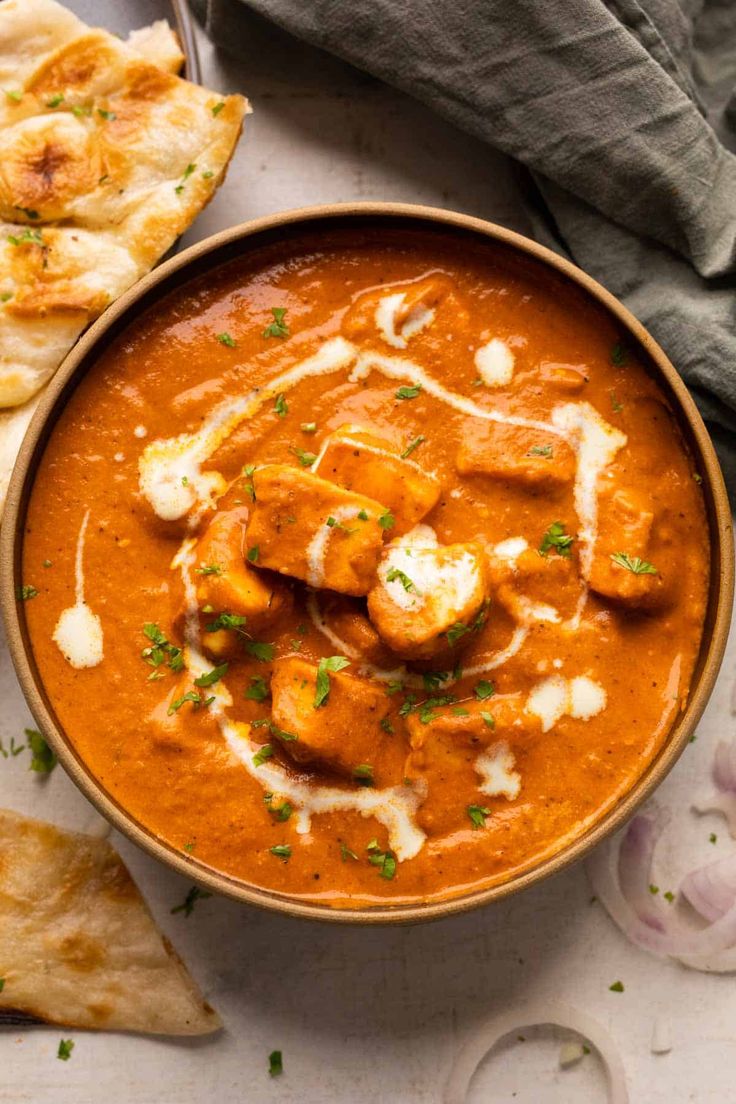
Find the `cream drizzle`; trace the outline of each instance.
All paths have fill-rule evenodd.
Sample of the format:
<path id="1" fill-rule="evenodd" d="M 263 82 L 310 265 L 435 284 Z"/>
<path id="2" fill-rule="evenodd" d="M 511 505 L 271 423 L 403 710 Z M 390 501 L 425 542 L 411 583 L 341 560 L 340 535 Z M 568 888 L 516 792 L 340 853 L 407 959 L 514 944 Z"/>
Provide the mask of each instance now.
<path id="1" fill-rule="evenodd" d="M 528 696 L 526 707 L 527 711 L 541 720 L 542 732 L 548 732 L 563 716 L 568 715 L 573 718 L 587 721 L 605 708 L 607 701 L 606 691 L 600 684 L 587 676 L 578 676 L 569 680 L 560 675 L 552 675 L 532 688 Z"/>
<path id="2" fill-rule="evenodd" d="M 504 796 L 509 800 L 513 800 L 519 795 L 521 788 L 521 777 L 515 769 L 515 758 L 506 741 L 499 741 L 480 754 L 476 760 L 475 769 L 481 777 L 481 781 L 478 787 L 480 791 L 488 796 Z"/>
<path id="3" fill-rule="evenodd" d="M 432 323 L 435 317 L 435 311 L 420 302 L 409 311 L 400 331 L 396 331 L 396 321 L 398 314 L 405 302 L 405 292 L 398 292 L 381 298 L 376 306 L 374 317 L 376 325 L 384 340 L 393 347 L 400 349 L 406 348 L 408 341 Z"/>
<path id="4" fill-rule="evenodd" d="M 83 549 L 90 512 L 89 508 L 85 513 L 78 535 L 75 560 L 75 604 L 63 610 L 58 619 L 52 637 L 69 664 L 76 669 L 90 668 L 99 665 L 104 657 L 104 641 L 101 620 L 85 603 L 84 592 Z"/>
<path id="5" fill-rule="evenodd" d="M 314 588 L 323 588 L 325 580 L 325 559 L 329 542 L 337 529 L 337 525 L 355 519 L 356 515 L 355 504 L 334 507 L 331 515 L 337 524 L 333 526 L 329 526 L 324 522 L 320 524 L 306 550 L 307 568 L 307 583 Z"/>
<path id="6" fill-rule="evenodd" d="M 420 851 L 426 838 L 424 832 L 415 824 L 414 815 L 426 792 L 421 784 L 377 789 L 342 790 L 334 787 L 318 786 L 293 778 L 277 763 L 267 761 L 260 766 L 254 765 L 253 758 L 261 746 L 250 741 L 250 726 L 246 723 L 233 722 L 225 714 L 224 709 L 232 704 L 232 697 L 221 679 L 208 690 L 208 695 L 215 698 L 208 708 L 229 748 L 246 770 L 265 790 L 278 793 L 296 804 L 295 824 L 298 834 L 309 833 L 312 816 L 329 812 L 353 810 L 366 817 L 373 816 L 387 829 L 390 846 L 400 861 L 410 859 Z M 196 540 L 188 539 L 182 543 L 170 566 L 180 569 L 185 595 L 186 605 L 184 660 L 193 678 L 203 674 L 212 668 L 199 650 L 200 637 L 196 586 L 191 575 L 195 559 Z"/>

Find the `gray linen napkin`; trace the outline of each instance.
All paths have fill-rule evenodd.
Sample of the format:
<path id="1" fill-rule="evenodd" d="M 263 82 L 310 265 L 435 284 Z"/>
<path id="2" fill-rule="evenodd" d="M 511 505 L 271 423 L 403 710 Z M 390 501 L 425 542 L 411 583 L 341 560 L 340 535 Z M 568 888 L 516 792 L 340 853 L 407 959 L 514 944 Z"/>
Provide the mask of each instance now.
<path id="1" fill-rule="evenodd" d="M 238 18 L 242 3 L 303 39 L 416 96 L 458 125 L 513 157 L 532 173 L 541 207 L 538 236 L 573 259 L 619 297 L 652 332 L 683 375 L 709 424 L 736 491 L 736 161 L 736 0 L 359 0 L 195 0 L 212 40 L 235 53 L 245 24 Z"/>

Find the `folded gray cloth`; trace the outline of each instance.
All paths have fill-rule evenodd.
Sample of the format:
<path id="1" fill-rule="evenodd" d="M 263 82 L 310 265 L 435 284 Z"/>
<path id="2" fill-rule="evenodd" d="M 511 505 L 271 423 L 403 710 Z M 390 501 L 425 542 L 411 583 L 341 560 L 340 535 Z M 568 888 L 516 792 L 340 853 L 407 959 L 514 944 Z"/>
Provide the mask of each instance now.
<path id="1" fill-rule="evenodd" d="M 620 298 L 655 336 L 683 375 L 711 428 L 729 469 L 736 457 L 736 158 L 729 147 L 736 146 L 736 0 L 431 0 L 206 0 L 205 26 L 215 41 L 232 52 L 238 45 L 238 8 L 242 3 L 303 39 L 416 96 L 458 125 L 515 158 L 532 172 L 543 208 L 539 236 L 566 254 Z"/>

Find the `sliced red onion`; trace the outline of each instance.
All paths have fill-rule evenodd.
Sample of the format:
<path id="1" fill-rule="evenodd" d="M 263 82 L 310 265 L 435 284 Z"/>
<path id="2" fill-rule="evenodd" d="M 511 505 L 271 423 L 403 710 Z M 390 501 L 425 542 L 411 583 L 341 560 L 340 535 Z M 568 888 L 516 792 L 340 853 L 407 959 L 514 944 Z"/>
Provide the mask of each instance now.
<path id="1" fill-rule="evenodd" d="M 517 1007 L 510 1011 L 489 1018 L 476 1027 L 458 1054 L 447 1080 L 443 1097 L 443 1104 L 465 1104 L 470 1082 L 476 1070 L 485 1056 L 503 1037 L 526 1028 L 547 1025 L 571 1030 L 590 1042 L 599 1054 L 606 1076 L 608 1104 L 629 1104 L 624 1068 L 620 1055 L 612 1038 L 602 1025 L 586 1013 L 557 1001 L 540 1001 Z"/>
<path id="2" fill-rule="evenodd" d="M 588 872 L 594 891 L 614 921 L 628 938 L 637 945 L 657 955 L 681 958 L 685 956 L 713 956 L 736 944 L 736 900 L 723 914 L 707 927 L 699 929 L 685 927 L 659 897 L 652 894 L 644 909 L 642 887 L 650 883 L 652 854 L 661 826 L 655 819 L 640 814 L 631 821 L 622 840 L 607 841 L 596 850 L 587 862 Z M 648 827 L 641 824 L 642 819 L 650 822 Z"/>
<path id="3" fill-rule="evenodd" d="M 726 819 L 732 837 L 736 838 L 736 741 L 721 741 L 717 746 L 714 757 L 712 774 L 715 790 L 713 794 L 699 799 L 692 806 L 697 813 L 721 812 Z"/>
<path id="4" fill-rule="evenodd" d="M 703 918 L 713 923 L 726 914 L 736 901 L 736 852 L 728 856 L 691 871 L 682 881 L 680 889 L 693 907 Z"/>

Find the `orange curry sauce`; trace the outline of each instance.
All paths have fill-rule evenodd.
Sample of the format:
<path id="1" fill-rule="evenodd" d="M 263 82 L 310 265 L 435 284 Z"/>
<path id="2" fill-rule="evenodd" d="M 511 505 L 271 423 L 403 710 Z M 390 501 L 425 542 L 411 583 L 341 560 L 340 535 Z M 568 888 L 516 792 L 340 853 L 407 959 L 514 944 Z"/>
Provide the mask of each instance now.
<path id="1" fill-rule="evenodd" d="M 51 436 L 32 492 L 24 546 L 24 582 L 39 591 L 25 606 L 35 658 L 58 719 L 104 789 L 150 831 L 202 863 L 268 890 L 331 905 L 437 900 L 503 881 L 563 847 L 619 800 L 652 759 L 685 702 L 702 631 L 709 557 L 703 500 L 689 457 L 664 399 L 606 313 L 566 280 L 507 249 L 436 232 L 383 231 L 306 236 L 287 246 L 267 246 L 186 286 L 133 323 L 76 389 Z"/>

